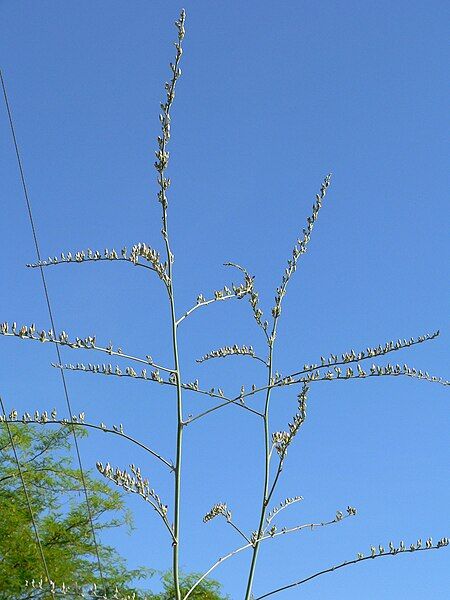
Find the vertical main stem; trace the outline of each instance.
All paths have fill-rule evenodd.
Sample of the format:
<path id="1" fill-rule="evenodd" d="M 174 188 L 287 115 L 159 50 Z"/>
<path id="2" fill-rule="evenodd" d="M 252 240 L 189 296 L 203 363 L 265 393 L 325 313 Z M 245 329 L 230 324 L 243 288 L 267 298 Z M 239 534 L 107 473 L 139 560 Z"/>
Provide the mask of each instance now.
<path id="1" fill-rule="evenodd" d="M 173 553 L 173 567 L 174 583 L 176 595 L 176 600 L 181 600 L 181 595 L 179 577 L 179 551 L 180 529 L 180 513 L 181 491 L 181 474 L 182 452 L 183 430 L 182 395 L 177 341 L 177 330 L 174 301 L 172 294 L 171 301 L 172 331 L 173 342 L 174 364 L 177 381 L 177 427 L 176 450 L 175 475 L 174 506 L 174 532 Z"/>
<path id="2" fill-rule="evenodd" d="M 170 179 L 166 178 L 165 172 L 169 159 L 169 153 L 166 148 L 170 138 L 170 111 L 175 95 L 175 85 L 181 74 L 179 64 L 182 54 L 181 44 L 185 34 L 184 24 L 186 11 L 182 10 L 179 18 L 175 23 L 178 33 L 178 40 L 175 44 L 176 51 L 175 63 L 170 65 L 173 75 L 170 83 L 165 84 L 167 98 L 165 103 L 161 104 L 162 113 L 160 114 L 161 130 L 161 136 L 158 136 L 158 150 L 156 154 L 157 159 L 155 167 L 159 175 L 158 180 L 160 187 L 158 198 L 162 207 L 162 234 L 165 244 L 167 260 L 167 287 L 170 304 L 171 323 L 174 364 L 174 372 L 176 379 L 177 401 L 177 425 L 174 497 L 173 546 L 173 579 L 175 591 L 175 600 L 181 600 L 179 565 L 181 482 L 182 447 L 183 435 L 183 412 L 181 379 L 177 338 L 177 325 L 175 307 L 173 279 L 173 262 L 174 258 L 170 248 L 167 218 L 167 203 L 166 191 L 170 185 Z"/>
<path id="3" fill-rule="evenodd" d="M 269 419 L 269 412 L 273 365 L 273 352 L 274 336 L 272 336 L 269 345 L 268 370 L 268 387 L 266 395 L 264 414 L 264 433 L 265 455 L 264 483 L 263 488 L 263 494 L 259 524 L 253 550 L 246 591 L 245 600 L 250 600 L 251 596 L 255 572 L 259 551 L 260 540 L 264 527 L 265 517 L 269 500 L 270 463 L 270 442 Z"/>
<path id="4" fill-rule="evenodd" d="M 169 283 L 169 295 L 171 319 L 172 331 L 172 339 L 174 363 L 174 371 L 176 378 L 177 402 L 177 424 L 176 447 L 175 472 L 174 501 L 174 513 L 173 532 L 174 536 L 173 545 L 173 578 L 176 597 L 176 600 L 181 600 L 179 565 L 180 525 L 181 483 L 182 448 L 183 434 L 183 416 L 181 378 L 180 372 L 177 333 L 177 327 L 173 286 L 173 256 L 170 249 L 167 227 L 167 213 L 165 209 L 163 212 L 163 235 L 166 247 Z"/>

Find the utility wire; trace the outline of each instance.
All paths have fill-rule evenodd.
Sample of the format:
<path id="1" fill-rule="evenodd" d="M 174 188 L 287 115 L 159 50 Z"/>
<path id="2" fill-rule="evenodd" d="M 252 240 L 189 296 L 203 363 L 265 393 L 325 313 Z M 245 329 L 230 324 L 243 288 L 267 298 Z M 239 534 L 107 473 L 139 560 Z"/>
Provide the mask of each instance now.
<path id="1" fill-rule="evenodd" d="M 11 111 L 3 75 L 0 68 L 0 79 L 6 107 L 17 160 L 23 191 L 25 199 L 37 257 L 39 263 L 42 263 L 36 228 L 34 222 L 30 201 L 16 135 Z M 80 471 L 80 475 L 85 497 L 97 562 L 100 576 L 102 583 L 106 590 L 103 572 L 100 559 L 98 546 L 93 521 L 91 506 L 86 486 L 86 482 L 75 427 L 72 422 L 71 426 L 76 453 Z M 41 277 L 52 330 L 56 333 L 56 329 L 47 285 L 43 268 L 44 267 L 40 266 Z M 65 398 L 70 420 L 73 414 L 66 380 L 63 370 L 59 370 L 61 375 Z M 55 345 L 59 365 L 62 361 L 59 346 Z"/>
<path id="2" fill-rule="evenodd" d="M 26 485 L 14 440 L 9 423 L 5 419 L 5 423 L 10 441 L 13 451 L 18 471 L 21 481 L 29 511 L 41 559 L 43 564 L 46 577 L 50 586 L 52 585 L 47 563 L 45 557 L 35 517 Z M 6 418 L 6 411 L 2 397 L 0 395 L 0 405 L 2 412 Z M 52 589 L 51 591 L 52 595 L 54 596 Z"/>

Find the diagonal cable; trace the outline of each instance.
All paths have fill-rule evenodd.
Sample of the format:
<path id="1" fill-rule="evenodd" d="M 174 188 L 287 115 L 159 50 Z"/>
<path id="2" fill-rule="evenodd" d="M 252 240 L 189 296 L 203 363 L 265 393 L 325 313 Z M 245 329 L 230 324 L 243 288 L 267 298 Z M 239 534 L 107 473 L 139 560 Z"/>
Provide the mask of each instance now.
<path id="1" fill-rule="evenodd" d="M 25 481 L 21 465 L 18 456 L 16 447 L 9 423 L 6 419 L 5 423 L 10 441 L 13 451 L 19 475 L 28 507 L 37 544 L 47 580 L 50 586 L 52 585 L 52 581 L 49 572 L 43 549 L 42 543 L 40 538 L 36 520 L 34 514 Z M 0 395 L 0 405 L 2 412 L 6 418 L 6 411 L 2 397 Z M 53 592 L 51 590 L 52 596 L 54 596 Z"/>
<path id="2" fill-rule="evenodd" d="M 6 107 L 17 160 L 23 191 L 25 199 L 37 257 L 40 264 L 41 262 L 41 255 L 29 197 L 22 164 L 9 102 L 2 72 L 0 68 L 0 79 Z M 72 422 L 71 426 L 77 458 L 79 466 L 81 481 L 84 492 L 89 519 L 99 572 L 103 586 L 105 584 L 93 520 L 91 506 L 86 486 L 86 482 L 75 427 Z M 51 325 L 53 331 L 57 331 L 54 320 L 47 285 L 43 268 L 41 265 L 40 270 L 43 287 Z M 64 372 L 60 370 L 69 417 L 73 414 L 66 380 Z M 62 363 L 61 355 L 58 345 L 55 345 L 58 363 Z"/>

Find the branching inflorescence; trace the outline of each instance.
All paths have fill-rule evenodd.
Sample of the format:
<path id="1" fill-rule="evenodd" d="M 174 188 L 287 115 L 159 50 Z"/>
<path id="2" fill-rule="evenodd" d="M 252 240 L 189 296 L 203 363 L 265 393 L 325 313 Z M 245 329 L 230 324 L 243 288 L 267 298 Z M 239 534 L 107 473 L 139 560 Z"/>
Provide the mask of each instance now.
<path id="1" fill-rule="evenodd" d="M 435 339 L 440 331 L 414 338 L 392 341 L 362 350 L 321 356 L 319 361 L 305 364 L 295 372 L 283 375 L 275 369 L 275 346 L 283 299 L 301 257 L 307 252 L 312 232 L 331 182 L 331 174 L 326 176 L 317 194 L 305 227 L 293 247 L 292 254 L 282 275 L 269 320 L 265 320 L 254 285 L 254 278 L 243 266 L 230 262 L 224 264 L 239 271 L 243 281 L 215 291 L 208 297 L 199 294 L 194 305 L 176 315 L 173 265 L 176 260 L 171 249 L 168 222 L 168 192 L 171 182 L 167 174 L 169 159 L 168 145 L 171 138 L 171 113 L 177 83 L 181 75 L 180 63 L 183 52 L 182 44 L 185 33 L 185 14 L 183 10 L 175 24 L 177 31 L 174 62 L 170 63 L 171 79 L 165 85 L 166 99 L 161 105 L 160 121 L 161 131 L 157 139 L 156 162 L 158 191 L 157 196 L 162 212 L 162 236 L 165 249 L 165 257 L 146 243 L 135 244 L 130 250 L 77 251 L 27 265 L 33 269 L 70 263 L 103 262 L 124 262 L 153 271 L 165 285 L 170 311 L 170 332 L 173 350 L 172 364 L 164 366 L 154 361 L 150 354 L 142 357 L 127 353 L 110 343 L 101 345 L 94 336 L 72 338 L 64 331 L 57 335 L 52 329 L 37 330 L 35 325 L 0 324 L 0 335 L 62 346 L 72 350 L 84 350 L 106 354 L 119 360 L 132 362 L 135 366 L 106 363 L 52 363 L 57 368 L 145 381 L 170 386 L 175 390 L 177 413 L 174 429 L 174 461 L 166 459 L 156 450 L 124 432 L 123 424 L 109 426 L 86 422 L 84 413 L 58 420 L 55 410 L 36 411 L 19 416 L 16 410 L 0 415 L 0 423 L 16 423 L 40 425 L 58 424 L 63 426 L 84 427 L 119 436 L 148 453 L 170 470 L 174 477 L 173 497 L 168 504 L 163 503 L 157 492 L 141 474 L 140 468 L 131 464 L 131 473 L 97 461 L 99 473 L 126 491 L 138 495 L 155 510 L 169 533 L 173 559 L 173 578 L 176 600 L 186 600 L 206 577 L 226 560 L 247 549 L 251 551 L 251 561 L 246 583 L 245 600 L 254 598 L 253 588 L 260 543 L 283 535 L 335 524 L 356 515 L 357 510 L 349 505 L 345 513 L 338 510 L 331 520 L 288 527 L 275 523 L 285 511 L 304 499 L 299 495 L 288 497 L 274 504 L 274 498 L 289 448 L 294 442 L 306 420 L 307 397 L 316 382 L 361 379 L 384 376 L 405 376 L 448 386 L 449 382 L 426 371 L 399 364 L 368 364 L 367 361 Z M 234 522 L 232 513 L 225 502 L 218 502 L 206 513 L 203 520 L 207 524 L 220 515 L 246 543 L 221 557 L 206 570 L 186 594 L 182 597 L 179 569 L 183 441 L 184 429 L 204 417 L 229 405 L 239 407 L 259 419 L 262 425 L 264 479 L 261 496 L 261 506 L 253 529 L 248 533 Z M 204 354 L 196 363 L 234 356 L 248 357 L 259 361 L 267 371 L 266 380 L 247 389 L 241 385 L 234 394 L 225 394 L 222 387 L 202 388 L 198 379 L 184 383 L 181 373 L 178 339 L 178 327 L 196 310 L 227 299 L 249 299 L 253 318 L 264 337 L 267 356 L 257 356 L 253 345 L 225 345 Z M 382 546 L 372 547 L 368 556 L 358 553 L 356 559 L 337 564 L 296 582 L 275 589 L 257 598 L 259 600 L 307 582 L 321 575 L 364 560 L 401 553 L 442 548 L 450 542 L 444 537 L 434 545 L 430 537 L 423 546 L 421 540 L 407 548 L 402 541 L 398 547 L 390 543 L 388 552 Z M 284 386 L 298 386 L 297 409 L 285 430 L 271 432 L 271 394 Z M 183 397 L 185 393 L 199 394 L 219 402 L 194 415 L 184 416 Z M 49 587 L 52 595 L 78 594 L 76 586 L 59 585 L 43 580 L 26 584 L 33 589 Z M 264 411 L 259 411 L 249 404 L 259 393 L 264 395 Z M 98 597 L 94 588 L 87 595 L 79 589 L 79 597 Z M 126 598 L 117 590 L 110 598 Z"/>

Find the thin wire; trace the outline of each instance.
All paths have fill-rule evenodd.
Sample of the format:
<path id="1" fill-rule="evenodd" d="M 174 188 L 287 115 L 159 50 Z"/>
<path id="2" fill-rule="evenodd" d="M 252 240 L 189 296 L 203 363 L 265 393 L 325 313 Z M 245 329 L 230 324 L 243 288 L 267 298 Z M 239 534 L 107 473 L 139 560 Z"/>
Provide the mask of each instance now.
<path id="1" fill-rule="evenodd" d="M 20 462 L 18 456 L 14 440 L 9 423 L 5 419 L 5 423 L 17 466 L 29 511 L 39 551 L 48 583 L 51 585 L 51 580 L 40 537 L 36 521 L 27 489 Z M 6 412 L 2 397 L 0 395 L 0 405 L 2 412 L 6 418 Z"/>
<path id="2" fill-rule="evenodd" d="M 36 253 L 39 263 L 41 262 L 41 255 L 29 197 L 22 164 L 10 107 L 3 76 L 0 68 L 0 78 L 6 107 L 12 136 L 23 190 L 33 237 Z M 76 433 L 74 425 L 72 424 L 72 431 L 76 453 L 80 471 L 80 475 L 85 497 L 98 566 L 102 584 L 105 585 L 93 520 L 90 502 L 88 495 L 83 467 Z M 50 320 L 53 331 L 56 332 L 56 330 L 46 281 L 43 268 L 41 265 L 40 270 L 43 287 Z M 66 403 L 70 419 L 73 414 L 67 385 L 64 372 L 60 370 Z M 58 345 L 55 346 L 59 364 L 62 362 L 60 351 Z"/>

